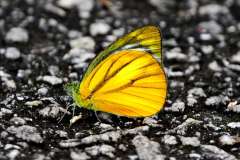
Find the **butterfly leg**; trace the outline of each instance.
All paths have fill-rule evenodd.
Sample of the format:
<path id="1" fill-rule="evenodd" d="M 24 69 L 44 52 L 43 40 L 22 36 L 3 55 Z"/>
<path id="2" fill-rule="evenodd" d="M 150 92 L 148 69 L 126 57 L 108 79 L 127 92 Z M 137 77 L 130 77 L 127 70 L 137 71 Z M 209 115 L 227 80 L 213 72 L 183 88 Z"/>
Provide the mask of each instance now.
<path id="1" fill-rule="evenodd" d="M 99 118 L 97 114 L 97 111 L 94 110 L 95 115 L 97 119 L 101 124 L 102 122 Z"/>
<path id="2" fill-rule="evenodd" d="M 70 107 L 75 105 L 76 104 L 71 104 L 67 106 L 66 111 L 61 117 L 59 121 L 57 122 L 60 123 L 68 112 L 68 111 Z"/>

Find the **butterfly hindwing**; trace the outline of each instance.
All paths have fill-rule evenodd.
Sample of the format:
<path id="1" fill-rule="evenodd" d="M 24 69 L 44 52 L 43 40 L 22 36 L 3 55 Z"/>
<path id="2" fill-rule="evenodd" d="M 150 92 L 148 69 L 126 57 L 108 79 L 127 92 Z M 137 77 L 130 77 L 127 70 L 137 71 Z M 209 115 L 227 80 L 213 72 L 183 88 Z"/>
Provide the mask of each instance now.
<path id="1" fill-rule="evenodd" d="M 165 75 L 161 65 L 152 55 L 145 51 L 137 50 L 120 50 L 109 56 L 98 64 L 92 71 L 87 78 L 86 78 L 81 82 L 80 91 L 79 91 L 83 101 L 88 100 L 94 106 L 93 110 L 94 109 L 119 115 L 131 117 L 139 117 L 148 116 L 152 115 L 161 110 L 165 101 L 167 88 Z"/>

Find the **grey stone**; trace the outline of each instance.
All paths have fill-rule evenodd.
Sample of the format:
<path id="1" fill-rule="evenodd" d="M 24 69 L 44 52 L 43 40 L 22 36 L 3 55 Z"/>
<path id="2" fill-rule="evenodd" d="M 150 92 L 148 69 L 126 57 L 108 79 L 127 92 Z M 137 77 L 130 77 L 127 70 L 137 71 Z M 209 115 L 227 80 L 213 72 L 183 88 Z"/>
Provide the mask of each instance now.
<path id="1" fill-rule="evenodd" d="M 198 137 L 182 137 L 181 135 L 180 139 L 183 145 L 186 146 L 191 146 L 196 147 L 200 145 L 200 141 Z"/>
<path id="2" fill-rule="evenodd" d="M 89 147 L 86 147 L 85 149 L 85 153 L 86 151 L 89 155 L 94 156 L 96 156 L 100 154 L 108 156 L 109 158 L 113 158 L 115 157 L 114 152 L 115 152 L 115 148 L 109 145 L 103 144 L 99 146 L 97 145 Z"/>
<path id="3" fill-rule="evenodd" d="M 240 143 L 240 137 L 237 136 L 223 135 L 220 137 L 219 138 L 219 142 L 223 145 L 233 145 L 237 143 Z"/>
<path id="4" fill-rule="evenodd" d="M 86 153 L 81 150 L 73 150 L 70 152 L 70 156 L 72 160 L 87 160 L 91 158 L 91 157 L 86 154 Z"/>
<path id="5" fill-rule="evenodd" d="M 56 118 L 61 117 L 60 114 L 61 113 L 67 113 L 66 109 L 65 109 L 60 106 L 58 105 L 60 104 L 50 104 L 50 105 L 40 110 L 39 109 L 39 114 L 44 117 L 52 118 Z"/>
<path id="6" fill-rule="evenodd" d="M 195 125 L 199 125 L 203 123 L 203 121 L 196 120 L 192 118 L 188 118 L 186 121 L 174 128 L 165 132 L 168 134 L 172 133 L 176 133 L 183 136 L 186 135 L 187 131 L 191 126 Z"/>
<path id="7" fill-rule="evenodd" d="M 171 60 L 176 60 L 181 62 L 182 61 L 187 61 L 188 58 L 186 54 L 185 56 L 184 52 L 183 54 L 180 48 L 175 48 L 169 51 L 164 55 L 166 55 L 166 59 Z"/>
<path id="8" fill-rule="evenodd" d="M 203 89 L 201 88 L 193 88 L 188 91 L 188 95 L 192 95 L 198 97 L 206 97 L 206 95 Z"/>
<path id="9" fill-rule="evenodd" d="M 55 131 L 57 135 L 58 133 L 59 137 L 63 138 L 67 138 L 68 137 L 68 133 L 66 131 L 60 130 L 56 130 L 58 131 Z"/>
<path id="10" fill-rule="evenodd" d="M 225 96 L 220 95 L 218 96 L 213 96 L 206 99 L 205 104 L 205 105 L 210 106 L 216 106 L 220 104 L 226 104 L 226 103 L 229 99 L 229 98 Z"/>
<path id="11" fill-rule="evenodd" d="M 8 59 L 15 60 L 20 58 L 21 54 L 19 50 L 17 48 L 13 47 L 8 47 L 6 50 L 5 57 Z"/>
<path id="12" fill-rule="evenodd" d="M 230 60 L 232 61 L 230 62 L 240 63 L 240 52 L 239 50 L 236 54 L 232 55 Z"/>
<path id="13" fill-rule="evenodd" d="M 95 46 L 96 45 L 94 40 L 90 37 L 84 36 L 86 37 L 79 37 L 75 39 L 70 40 L 70 43 L 69 41 L 71 48 L 75 48 L 84 49 L 92 51 L 94 50 Z M 75 50 L 70 50 L 70 52 L 72 52 Z"/>
<path id="14" fill-rule="evenodd" d="M 47 95 L 48 91 L 48 88 L 44 87 L 40 88 L 39 88 L 37 92 L 38 94 L 43 96 Z"/>
<path id="15" fill-rule="evenodd" d="M 92 23 L 90 26 L 90 32 L 92 36 L 100 35 L 104 35 L 109 32 L 111 28 L 107 23 L 101 22 L 95 22 L 97 23 Z"/>
<path id="16" fill-rule="evenodd" d="M 51 3 L 47 3 L 45 6 L 45 10 L 56 15 L 60 16 L 61 17 L 65 17 L 66 15 L 66 14 L 65 10 L 62 9 L 58 7 Z"/>
<path id="17" fill-rule="evenodd" d="M 20 42 L 24 43 L 28 42 L 29 38 L 29 36 L 27 30 L 26 30 L 23 28 L 17 27 L 13 27 L 15 28 L 11 28 L 7 33 L 5 38 L 7 42 Z"/>
<path id="18" fill-rule="evenodd" d="M 11 160 L 15 160 L 20 154 L 20 151 L 15 149 L 13 150 L 12 150 L 7 153 L 7 157 Z"/>
<path id="19" fill-rule="evenodd" d="M 208 68 L 213 71 L 217 72 L 221 72 L 223 70 L 221 66 L 219 65 L 217 61 L 213 61 L 209 63 Z"/>
<path id="20" fill-rule="evenodd" d="M 223 160 L 236 160 L 238 159 L 234 156 L 221 149 L 216 146 L 210 145 L 201 145 L 200 148 L 202 152 L 201 151 L 202 156 L 206 159 L 210 159 Z"/>
<path id="21" fill-rule="evenodd" d="M 146 136 L 140 135 L 138 135 L 133 138 L 132 142 L 136 149 L 138 156 L 140 160 L 163 160 L 165 159 L 165 155 L 161 154 L 160 148 L 160 144 L 154 141 L 149 140 Z"/>
<path id="22" fill-rule="evenodd" d="M 10 119 L 10 122 L 16 125 L 22 125 L 26 124 L 26 122 L 23 118 L 19 117 L 14 117 Z"/>
<path id="23" fill-rule="evenodd" d="M 227 124 L 228 127 L 233 128 L 240 128 L 240 122 L 231 122 Z"/>
<path id="24" fill-rule="evenodd" d="M 215 21 L 212 20 L 210 21 L 201 22 L 199 25 L 200 28 L 204 29 L 213 34 L 218 34 L 222 32 L 222 28 L 221 25 L 220 25 Z"/>
<path id="25" fill-rule="evenodd" d="M 214 3 L 212 4 L 208 4 L 200 7 L 199 10 L 199 14 L 205 16 L 203 15 L 207 15 L 211 17 L 212 18 L 216 19 L 219 13 L 220 14 L 227 14 L 229 13 L 229 9 L 226 6 L 222 5 L 214 4 Z"/>
<path id="26" fill-rule="evenodd" d="M 12 126 L 8 127 L 7 130 L 9 133 L 13 134 L 18 138 L 20 138 L 24 140 L 33 142 L 38 143 L 42 143 L 43 141 L 43 139 L 40 134 L 37 130 L 37 128 L 27 125 L 23 125 L 23 126 L 16 127 Z"/>
<path id="27" fill-rule="evenodd" d="M 52 76 L 46 75 L 42 77 L 40 77 L 36 80 L 41 80 L 48 83 L 52 85 L 56 85 L 64 83 L 63 82 L 63 80 L 62 79 L 55 76 Z"/>
<path id="28" fill-rule="evenodd" d="M 175 136 L 169 135 L 164 135 L 164 136 L 161 141 L 165 144 L 170 145 L 176 145 L 177 144 L 177 140 Z"/>
<path id="29" fill-rule="evenodd" d="M 166 107 L 165 109 L 166 111 L 177 112 L 184 112 L 185 107 L 185 103 L 179 100 L 177 100 L 177 101 L 173 103 L 171 107 Z"/>

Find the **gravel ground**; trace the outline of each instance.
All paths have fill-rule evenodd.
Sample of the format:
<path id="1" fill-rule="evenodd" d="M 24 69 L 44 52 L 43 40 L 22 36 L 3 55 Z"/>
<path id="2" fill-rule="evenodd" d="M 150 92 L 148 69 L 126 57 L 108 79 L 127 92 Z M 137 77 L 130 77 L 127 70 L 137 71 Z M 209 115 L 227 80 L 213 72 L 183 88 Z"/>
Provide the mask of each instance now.
<path id="1" fill-rule="evenodd" d="M 240 0 L 186 0 L 182 1 L 172 0 L 113 0 L 109 1 L 99 0 L 40 0 L 0 0 L 0 156 L 0 160 L 31 159 L 37 160 L 66 159 L 78 160 L 97 159 L 134 159 L 149 160 L 161 159 L 178 160 L 235 160 L 240 159 L 240 80 L 239 76 L 240 70 Z M 74 112 L 73 107 L 67 108 L 72 103 L 72 99 L 63 91 L 62 85 L 67 81 L 79 80 L 91 59 L 116 38 L 133 29 L 148 24 L 160 25 L 163 37 L 164 62 L 169 84 L 168 99 L 164 110 L 155 116 L 142 119 L 130 119 L 111 115 L 99 112 L 100 124 L 93 112 L 85 109 L 76 108 L 74 115 L 78 115 L 79 121 L 69 127 L 69 122 Z"/>

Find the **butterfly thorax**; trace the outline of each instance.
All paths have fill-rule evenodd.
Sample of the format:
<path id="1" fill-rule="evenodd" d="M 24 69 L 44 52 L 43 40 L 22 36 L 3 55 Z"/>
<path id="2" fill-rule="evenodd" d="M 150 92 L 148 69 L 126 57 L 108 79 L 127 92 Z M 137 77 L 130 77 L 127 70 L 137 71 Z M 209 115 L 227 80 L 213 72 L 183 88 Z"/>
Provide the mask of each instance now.
<path id="1" fill-rule="evenodd" d="M 94 109 L 91 103 L 90 104 L 90 99 L 86 98 L 86 99 L 83 98 L 79 91 L 80 85 L 80 83 L 78 82 L 70 82 L 72 83 L 67 83 L 64 87 L 65 90 L 67 91 L 68 95 L 72 97 L 74 101 L 77 106 L 82 107 L 89 109 Z"/>

